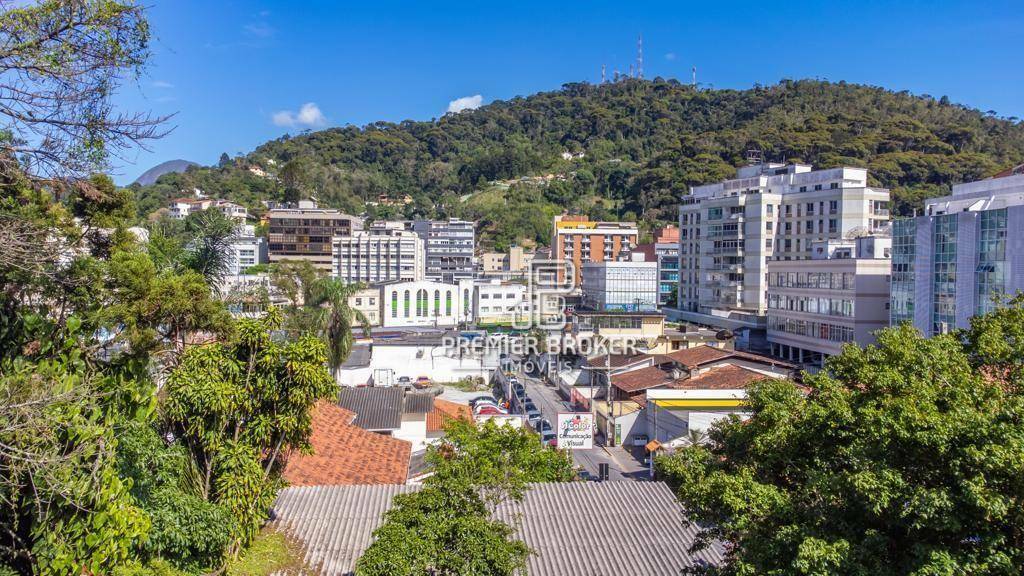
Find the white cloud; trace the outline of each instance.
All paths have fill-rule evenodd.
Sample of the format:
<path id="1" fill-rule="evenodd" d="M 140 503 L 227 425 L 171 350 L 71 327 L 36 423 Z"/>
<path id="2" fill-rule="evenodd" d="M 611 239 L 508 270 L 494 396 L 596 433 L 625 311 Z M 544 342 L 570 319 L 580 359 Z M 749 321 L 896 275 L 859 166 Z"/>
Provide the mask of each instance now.
<path id="1" fill-rule="evenodd" d="M 447 109 L 447 113 L 458 113 L 466 110 L 470 110 L 478 108 L 482 105 L 482 96 L 478 93 L 477 95 L 467 96 L 456 99 L 450 102 Z"/>
<path id="2" fill-rule="evenodd" d="M 272 115 L 272 120 L 275 125 L 285 127 L 317 127 L 326 124 L 327 120 L 319 108 L 315 103 L 310 102 L 302 105 L 297 112 L 288 110 L 284 110 L 276 112 Z"/>
<path id="3" fill-rule="evenodd" d="M 169 89 L 174 88 L 174 84 L 170 82 L 163 80 L 156 80 L 152 82 L 152 86 L 156 88 L 163 89 Z"/>
<path id="4" fill-rule="evenodd" d="M 262 22 L 255 22 L 247 24 L 243 27 L 247 33 L 253 36 L 261 38 L 268 38 L 274 35 L 276 31 L 269 23 L 260 21 Z"/>
<path id="5" fill-rule="evenodd" d="M 677 57 L 676 53 L 672 52 L 669 52 L 664 55 L 665 59 L 669 61 L 675 61 Z"/>

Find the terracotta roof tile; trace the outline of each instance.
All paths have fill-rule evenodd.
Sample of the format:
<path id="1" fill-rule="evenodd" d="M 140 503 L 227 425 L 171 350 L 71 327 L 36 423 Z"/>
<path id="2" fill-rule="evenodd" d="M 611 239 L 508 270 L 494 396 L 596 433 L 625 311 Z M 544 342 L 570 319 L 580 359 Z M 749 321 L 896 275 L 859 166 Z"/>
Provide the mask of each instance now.
<path id="1" fill-rule="evenodd" d="M 728 364 L 721 366 L 715 367 L 702 374 L 692 378 L 677 381 L 671 384 L 670 388 L 689 390 L 718 389 L 746 389 L 751 383 L 770 377 L 765 375 L 736 365 Z"/>
<path id="2" fill-rule="evenodd" d="M 715 361 L 730 357 L 736 353 L 730 350 L 724 350 L 708 346 L 698 346 L 692 348 L 684 349 L 673 352 L 664 356 L 678 363 L 690 368 L 696 367 L 706 363 Z"/>
<path id="3" fill-rule="evenodd" d="M 467 420 L 472 418 L 472 413 L 468 405 L 456 403 L 438 398 L 434 398 L 434 409 L 427 414 L 427 419 L 426 424 L 428 433 L 442 431 L 445 425 L 451 420 L 462 418 Z"/>
<path id="4" fill-rule="evenodd" d="M 612 385 L 626 393 L 631 393 L 647 389 L 670 384 L 673 380 L 670 372 L 657 366 L 653 366 L 618 374 L 612 374 Z"/>
<path id="5" fill-rule="evenodd" d="M 314 453 L 309 455 L 297 453 L 288 455 L 283 478 L 294 486 L 350 485 L 363 484 L 405 484 L 410 464 L 411 443 L 365 430 L 351 424 L 356 416 L 353 412 L 332 404 L 321 402 L 314 410 L 312 421 L 313 431 L 311 441 Z"/>

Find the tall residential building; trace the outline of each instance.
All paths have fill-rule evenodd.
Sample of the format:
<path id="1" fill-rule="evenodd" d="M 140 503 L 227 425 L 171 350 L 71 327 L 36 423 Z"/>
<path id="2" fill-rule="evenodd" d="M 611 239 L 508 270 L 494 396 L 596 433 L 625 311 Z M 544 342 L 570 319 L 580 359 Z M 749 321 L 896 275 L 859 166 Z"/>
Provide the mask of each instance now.
<path id="1" fill-rule="evenodd" d="M 336 236 L 349 236 L 363 227 L 361 219 L 333 210 L 316 208 L 314 204 L 308 201 L 301 201 L 298 208 L 290 209 L 273 209 L 268 212 L 269 261 L 273 263 L 285 260 L 308 260 L 316 267 L 329 272 L 332 272 L 332 238 Z"/>
<path id="2" fill-rule="evenodd" d="M 863 347 L 875 341 L 874 332 L 888 326 L 889 284 L 892 238 L 868 236 L 849 240 L 831 240 L 812 244 L 812 259 L 792 260 L 772 260 L 767 263 L 768 284 L 767 338 L 773 355 L 815 369 L 820 368 L 827 357 L 840 354 L 843 344 L 853 342 Z"/>
<path id="3" fill-rule="evenodd" d="M 679 252 L 680 230 L 675 226 L 668 226 L 656 231 L 654 237 L 654 242 L 638 245 L 634 251 L 644 253 L 646 261 L 657 262 L 658 266 L 658 307 L 667 305 L 677 292 L 679 281 Z"/>
<path id="4" fill-rule="evenodd" d="M 656 311 L 658 304 L 658 263 L 645 261 L 643 254 L 637 253 L 628 261 L 587 262 L 583 264 L 581 290 L 582 288 L 582 302 L 585 308 L 596 311 L 614 311 L 633 312 Z"/>
<path id="5" fill-rule="evenodd" d="M 365 230 L 334 237 L 332 245 L 332 275 L 349 283 L 359 282 L 372 284 L 393 281 L 416 281 L 424 279 L 424 242 L 416 233 L 406 230 L 403 222 L 376 222 Z"/>
<path id="6" fill-rule="evenodd" d="M 772 260 L 797 260 L 810 258 L 812 243 L 872 233 L 886 227 L 889 221 L 889 191 L 867 186 L 867 170 L 858 168 L 813 169 L 809 165 L 765 163 L 739 168 L 737 178 L 714 184 L 692 187 L 690 195 L 683 198 L 679 209 L 680 237 L 679 245 L 680 275 L 678 307 L 684 320 L 729 328 L 763 328 L 767 309 L 767 261 Z"/>
<path id="7" fill-rule="evenodd" d="M 952 195 L 926 200 L 923 215 L 894 222 L 890 319 L 892 324 L 909 322 L 927 336 L 967 327 L 972 316 L 990 311 L 1003 297 L 1024 289 L 1024 167 L 1019 167 L 992 178 L 953 186 Z"/>
<path id="8" fill-rule="evenodd" d="M 266 239 L 256 235 L 254 225 L 243 225 L 237 226 L 235 235 L 230 239 L 229 250 L 229 275 L 236 275 L 245 274 L 247 269 L 258 264 L 265 263 L 267 258 L 267 248 Z"/>
<path id="9" fill-rule="evenodd" d="M 578 287 L 581 285 L 583 264 L 587 262 L 600 262 L 627 259 L 638 241 L 638 231 L 635 223 L 627 222 L 591 222 L 587 216 L 571 215 L 561 215 L 554 218 L 551 244 L 551 257 L 555 260 L 572 262 L 575 269 L 574 285 Z M 558 282 L 564 281 L 562 270 L 558 271 Z"/>
<path id="10" fill-rule="evenodd" d="M 423 240 L 426 260 L 425 267 L 426 279 L 450 283 L 465 279 L 472 279 L 474 275 L 475 223 L 454 218 L 446 220 L 415 220 L 411 227 Z"/>

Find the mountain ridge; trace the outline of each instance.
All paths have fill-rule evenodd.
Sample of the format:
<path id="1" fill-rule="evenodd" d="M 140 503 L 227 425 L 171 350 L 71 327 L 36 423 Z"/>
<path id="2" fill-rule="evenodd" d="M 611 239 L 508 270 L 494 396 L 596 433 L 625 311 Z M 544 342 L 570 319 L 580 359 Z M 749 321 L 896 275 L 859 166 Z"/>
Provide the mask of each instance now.
<path id="1" fill-rule="evenodd" d="M 361 127 L 345 126 L 267 141 L 246 155 L 180 174 L 168 174 L 138 191 L 142 214 L 159 207 L 178 190 L 196 188 L 243 203 L 260 212 L 259 201 L 315 196 L 322 204 L 373 218 L 454 216 L 479 220 L 482 244 L 500 249 L 514 243 L 545 243 L 550 232 L 550 217 L 564 209 L 588 214 L 597 219 L 637 219 L 645 229 L 675 220 L 676 203 L 689 187 L 733 176 L 752 148 L 769 160 L 803 161 L 824 168 L 846 165 L 869 168 L 872 185 L 892 188 L 897 213 L 909 213 L 925 197 L 945 194 L 953 183 L 983 178 L 1024 160 L 1024 124 L 938 98 L 843 82 L 800 80 L 740 90 L 699 90 L 672 80 L 629 80 L 606 84 L 569 83 L 558 90 L 502 101 L 428 121 L 376 122 Z M 390 202 L 409 194 L 412 203 Z"/>

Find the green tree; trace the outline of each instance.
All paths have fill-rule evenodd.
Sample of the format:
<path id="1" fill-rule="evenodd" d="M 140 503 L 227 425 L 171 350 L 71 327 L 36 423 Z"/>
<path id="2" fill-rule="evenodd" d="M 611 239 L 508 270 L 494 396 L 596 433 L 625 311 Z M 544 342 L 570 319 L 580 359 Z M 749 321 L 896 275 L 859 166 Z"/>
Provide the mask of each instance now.
<path id="1" fill-rule="evenodd" d="M 190 238 L 184 260 L 186 266 L 202 275 L 211 287 L 220 287 L 230 271 L 231 242 L 236 236 L 237 224 L 218 209 L 208 209 L 189 215 L 185 221 L 185 232 Z"/>
<path id="2" fill-rule="evenodd" d="M 225 505 L 236 519 L 235 542 L 244 546 L 255 536 L 276 494 L 282 451 L 310 449 L 311 409 L 318 400 L 336 397 L 337 388 L 324 367 L 327 359 L 324 344 L 310 334 L 282 345 L 271 337 L 280 326 L 280 313 L 272 308 L 263 319 L 239 321 L 236 338 L 229 342 L 190 348 L 184 353 L 180 364 L 167 379 L 163 410 L 167 428 L 187 450 L 194 462 L 199 476 L 199 492 L 204 500 Z"/>
<path id="3" fill-rule="evenodd" d="M 312 299 L 309 303 L 314 333 L 320 336 L 327 346 L 327 361 L 333 375 L 337 377 L 337 372 L 350 354 L 353 342 L 353 330 L 358 322 L 364 334 L 369 335 L 369 322 L 363 313 L 349 306 L 349 298 L 365 287 L 361 283 L 348 284 L 338 279 L 330 278 L 321 278 L 316 281 L 311 292 Z"/>
<path id="4" fill-rule="evenodd" d="M 730 542 L 726 566 L 709 572 L 727 574 L 1016 574 L 1024 563 L 1024 436 L 1024 398 L 971 364 L 972 351 L 954 334 L 924 339 L 909 326 L 880 331 L 877 345 L 862 349 L 849 345 L 819 373 L 804 379 L 810 391 L 803 393 L 785 381 L 771 380 L 756 385 L 749 393 L 750 420 L 734 419 L 714 426 L 706 443 L 683 448 L 657 460 L 658 473 L 672 482 L 691 519 L 703 525 L 702 536 Z"/>
<path id="5" fill-rule="evenodd" d="M 166 133 L 161 127 L 165 118 L 136 114 L 119 114 L 113 108 L 111 100 L 121 80 L 141 74 L 148 59 L 150 32 L 143 7 L 132 2 L 112 0 L 63 1 L 47 0 L 36 3 L 5 3 L 0 8 L 0 102 L 0 173 L 26 172 L 35 179 L 72 180 L 76 186 L 89 186 L 88 175 L 105 169 L 108 153 L 124 150 L 148 139 L 157 138 Z"/>
<path id="6" fill-rule="evenodd" d="M 0 362 L 0 527 L 0 567 L 6 565 L 20 574 L 66 574 L 97 573 L 126 561 L 145 537 L 149 526 L 147 516 L 137 507 L 115 467 L 116 434 L 110 394 L 118 385 L 118 376 L 97 371 L 82 350 L 79 342 L 81 321 L 74 317 L 67 319 L 68 339 L 37 341 L 32 354 Z M 37 316 L 27 319 L 31 325 L 46 322 Z"/>
<path id="7" fill-rule="evenodd" d="M 433 472 L 419 492 L 395 497 L 394 505 L 374 534 L 375 540 L 358 561 L 356 573 L 362 576 L 439 574 L 454 575 L 511 575 L 523 570 L 530 549 L 514 536 L 514 529 L 503 522 L 490 519 L 494 506 L 507 498 L 520 499 L 529 482 L 571 481 L 575 475 L 571 462 L 566 453 L 543 448 L 532 431 L 487 422 L 480 426 L 470 421 L 457 420 L 447 424 L 445 438 L 440 444 L 428 448 L 427 460 L 433 465 Z"/>

